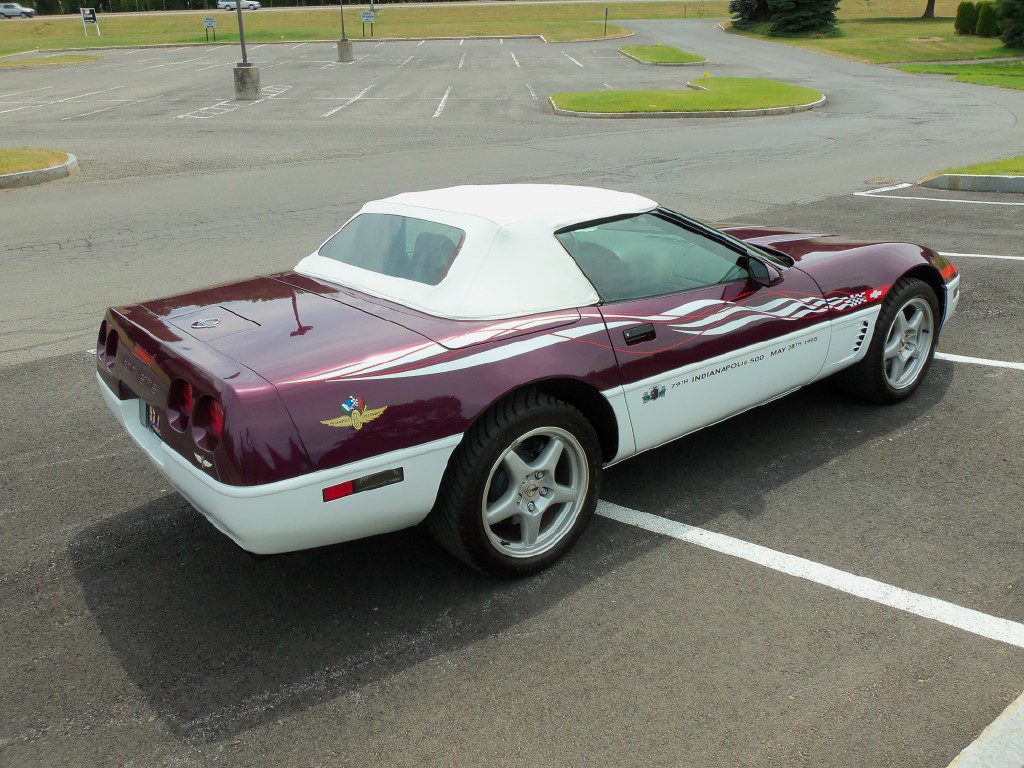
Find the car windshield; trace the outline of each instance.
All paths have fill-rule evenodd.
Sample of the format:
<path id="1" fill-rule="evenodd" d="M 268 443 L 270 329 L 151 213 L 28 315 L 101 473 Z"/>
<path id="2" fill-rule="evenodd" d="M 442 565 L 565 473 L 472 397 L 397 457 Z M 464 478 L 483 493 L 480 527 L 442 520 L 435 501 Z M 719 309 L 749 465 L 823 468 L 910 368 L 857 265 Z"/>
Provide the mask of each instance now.
<path id="1" fill-rule="evenodd" d="M 465 232 L 456 227 L 435 222 L 393 214 L 361 213 L 351 220 L 318 250 L 318 255 L 377 273 L 430 285 L 437 285 L 446 276 L 464 241 Z"/>

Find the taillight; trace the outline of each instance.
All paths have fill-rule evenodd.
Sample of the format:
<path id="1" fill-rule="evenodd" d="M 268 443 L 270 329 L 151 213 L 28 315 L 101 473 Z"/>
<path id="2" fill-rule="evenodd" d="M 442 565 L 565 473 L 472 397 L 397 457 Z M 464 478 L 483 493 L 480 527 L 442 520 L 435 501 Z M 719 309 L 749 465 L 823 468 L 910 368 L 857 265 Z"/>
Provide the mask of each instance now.
<path id="1" fill-rule="evenodd" d="M 182 379 L 176 379 L 170 387 L 167 411 L 169 424 L 177 431 L 182 432 L 187 428 L 194 404 L 192 387 L 190 383 Z"/>
<path id="2" fill-rule="evenodd" d="M 209 396 L 199 398 L 193 410 L 192 421 L 192 435 L 196 445 L 205 450 L 212 451 L 216 448 L 223 433 L 224 409 L 220 402 Z"/>
<path id="3" fill-rule="evenodd" d="M 116 330 L 110 329 L 107 334 L 105 346 L 105 359 L 108 370 L 113 370 L 119 343 L 119 336 Z"/>
<path id="4" fill-rule="evenodd" d="M 105 320 L 103 320 L 100 327 L 95 350 L 97 358 L 101 359 L 101 360 L 105 358 L 105 351 L 107 332 L 107 325 Z"/>

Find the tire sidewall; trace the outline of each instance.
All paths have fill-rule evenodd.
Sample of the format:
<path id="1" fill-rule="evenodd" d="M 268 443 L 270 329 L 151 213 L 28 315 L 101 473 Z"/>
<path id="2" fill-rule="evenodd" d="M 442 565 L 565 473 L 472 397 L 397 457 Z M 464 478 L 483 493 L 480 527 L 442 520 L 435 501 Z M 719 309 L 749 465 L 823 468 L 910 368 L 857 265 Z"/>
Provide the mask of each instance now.
<path id="1" fill-rule="evenodd" d="M 873 374 L 880 392 L 887 401 L 894 403 L 905 400 L 913 394 L 926 377 L 931 367 L 939 337 L 941 318 L 939 303 L 934 291 L 927 283 L 916 279 L 912 279 L 901 285 L 897 285 L 887 298 L 877 320 L 872 344 L 868 353 Z M 924 364 L 915 381 L 910 385 L 900 389 L 892 387 L 885 375 L 884 352 L 886 337 L 897 313 L 913 298 L 923 298 L 928 303 L 933 315 L 933 330 L 929 347 Z"/>
<path id="2" fill-rule="evenodd" d="M 467 495 L 469 509 L 463 510 L 463 539 L 471 558 L 487 571 L 512 575 L 526 575 L 544 569 L 570 549 L 585 529 L 593 515 L 600 489 L 602 469 L 601 451 L 597 436 L 592 426 L 579 412 L 569 406 L 545 405 L 506 425 L 495 435 L 475 463 Z M 584 502 L 572 527 L 557 544 L 541 554 L 527 558 L 512 557 L 499 551 L 490 540 L 481 511 L 483 497 L 491 471 L 502 455 L 524 434 L 542 427 L 558 427 L 571 433 L 583 449 L 588 471 L 588 487 Z"/>

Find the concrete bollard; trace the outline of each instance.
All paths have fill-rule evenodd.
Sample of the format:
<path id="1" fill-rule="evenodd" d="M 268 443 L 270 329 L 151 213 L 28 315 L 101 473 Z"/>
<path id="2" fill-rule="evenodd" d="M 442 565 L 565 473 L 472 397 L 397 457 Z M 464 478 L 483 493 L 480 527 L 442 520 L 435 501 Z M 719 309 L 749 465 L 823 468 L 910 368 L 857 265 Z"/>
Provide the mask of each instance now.
<path id="1" fill-rule="evenodd" d="M 251 63 L 246 64 L 238 63 L 234 68 L 234 76 L 235 100 L 255 100 L 259 98 L 260 90 L 260 80 L 258 67 Z"/>
<path id="2" fill-rule="evenodd" d="M 351 40 L 345 39 L 340 39 L 337 44 L 338 61 L 344 63 L 354 61 L 353 50 L 353 46 Z"/>

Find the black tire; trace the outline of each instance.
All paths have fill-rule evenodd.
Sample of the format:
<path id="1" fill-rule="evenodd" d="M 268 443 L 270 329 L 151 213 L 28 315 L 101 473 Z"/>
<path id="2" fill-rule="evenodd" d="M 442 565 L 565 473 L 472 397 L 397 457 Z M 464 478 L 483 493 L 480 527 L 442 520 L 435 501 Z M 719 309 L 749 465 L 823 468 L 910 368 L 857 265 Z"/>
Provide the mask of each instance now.
<path id="1" fill-rule="evenodd" d="M 875 325 L 868 351 L 863 359 L 854 365 L 836 374 L 835 381 L 846 392 L 872 403 L 887 405 L 902 402 L 913 394 L 927 375 L 933 359 L 938 339 L 941 316 L 938 299 L 933 288 L 920 279 L 904 277 L 900 279 L 890 290 L 884 302 Z M 922 366 L 913 382 L 899 389 L 892 387 L 885 374 L 884 349 L 888 333 L 896 317 L 897 312 L 901 311 L 915 298 L 924 299 L 931 308 L 933 319 L 933 329 L 930 335 L 929 348 Z"/>
<path id="2" fill-rule="evenodd" d="M 510 577 L 530 575 L 545 569 L 571 548 L 585 529 L 594 513 L 600 488 L 602 471 L 602 454 L 597 434 L 588 420 L 571 405 L 533 389 L 527 389 L 505 398 L 494 406 L 476 422 L 452 456 L 441 486 L 437 502 L 427 521 L 430 531 L 441 546 L 470 566 L 488 574 Z M 569 432 L 579 444 L 585 457 L 589 480 L 582 505 L 573 524 L 550 549 L 532 557 L 513 557 L 502 552 L 491 540 L 483 520 L 482 503 L 492 468 L 518 439 L 537 428 L 552 427 Z"/>
<path id="3" fill-rule="evenodd" d="M 30 14 L 26 13 L 23 13 L 21 14 L 22 18 L 27 19 L 31 17 Z"/>

